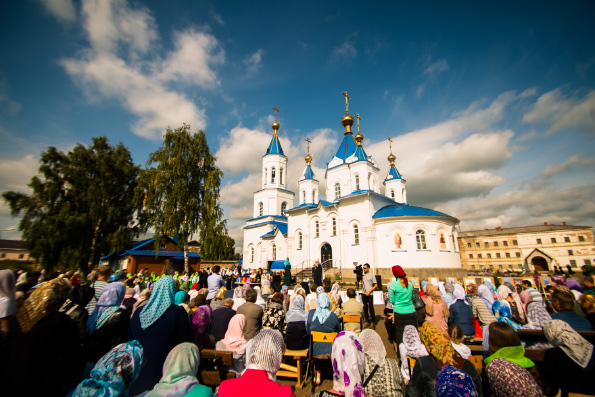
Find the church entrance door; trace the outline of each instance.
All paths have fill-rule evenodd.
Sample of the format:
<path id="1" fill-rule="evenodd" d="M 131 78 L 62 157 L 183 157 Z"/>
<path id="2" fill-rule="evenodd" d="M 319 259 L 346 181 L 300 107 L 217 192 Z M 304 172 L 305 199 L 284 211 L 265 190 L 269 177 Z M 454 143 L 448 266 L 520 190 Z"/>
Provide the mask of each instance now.
<path id="1" fill-rule="evenodd" d="M 332 267 L 332 248 L 329 243 L 325 243 L 321 248 L 321 263 L 325 269 Z"/>
<path id="2" fill-rule="evenodd" d="M 545 258 L 544 258 L 540 256 L 536 256 L 531 259 L 531 262 L 537 272 L 544 272 L 549 270 L 548 268 L 548 264 Z"/>

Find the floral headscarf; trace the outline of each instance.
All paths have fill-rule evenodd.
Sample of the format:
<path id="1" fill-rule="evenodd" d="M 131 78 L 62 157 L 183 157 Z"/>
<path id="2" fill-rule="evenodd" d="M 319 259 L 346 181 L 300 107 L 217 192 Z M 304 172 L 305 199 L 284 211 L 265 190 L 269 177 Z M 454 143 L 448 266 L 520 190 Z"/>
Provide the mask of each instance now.
<path id="1" fill-rule="evenodd" d="M 298 321 L 306 321 L 308 313 L 305 310 L 305 303 L 303 297 L 299 295 L 296 295 L 291 298 L 290 307 L 286 314 L 286 323 Z"/>
<path id="2" fill-rule="evenodd" d="M 193 333 L 193 338 L 196 345 L 200 346 L 202 343 L 202 339 L 205 332 L 207 328 L 211 321 L 212 313 L 212 309 L 210 305 L 202 305 L 197 308 L 192 314 L 191 321 L 191 326 Z"/>
<path id="3" fill-rule="evenodd" d="M 317 286 L 316 293 L 317 297 L 322 293 L 326 292 L 324 291 L 324 287 L 320 286 L 318 288 Z"/>
<path id="4" fill-rule="evenodd" d="M 583 368 L 586 368 L 591 360 L 593 353 L 593 345 L 571 328 L 569 324 L 561 320 L 553 320 L 544 326 L 544 333 L 549 342 L 553 344 L 556 347 L 560 347 L 566 355 Z"/>
<path id="5" fill-rule="evenodd" d="M 114 282 L 105 286 L 94 310 L 89 317 L 86 326 L 86 330 L 91 334 L 97 329 L 101 328 L 107 321 L 119 308 L 124 298 L 126 288 L 124 284 L 120 282 Z"/>
<path id="6" fill-rule="evenodd" d="M 154 284 L 151 296 L 147 304 L 143 308 L 140 314 L 140 319 L 141 327 L 143 330 L 148 328 L 162 316 L 168 308 L 174 304 L 174 292 L 175 282 L 171 276 L 163 276 Z"/>
<path id="7" fill-rule="evenodd" d="M 339 293 L 340 289 L 340 287 L 339 283 L 336 282 L 332 285 L 330 293 L 336 294 Z"/>
<path id="8" fill-rule="evenodd" d="M 471 295 L 475 295 L 477 292 L 477 285 L 474 283 L 470 283 L 466 286 L 466 290 L 467 294 Z"/>
<path id="9" fill-rule="evenodd" d="M 282 293 L 284 294 L 288 294 L 289 292 L 288 286 L 284 285 L 282 287 Z"/>
<path id="10" fill-rule="evenodd" d="M 233 298 L 237 299 L 245 297 L 244 296 L 244 291 L 242 286 L 238 286 L 234 289 L 234 293 Z"/>
<path id="11" fill-rule="evenodd" d="M 373 361 L 374 365 L 383 366 L 387 355 L 385 346 L 381 338 L 376 331 L 370 329 L 366 329 L 361 332 L 359 337 L 363 345 L 365 354 Z"/>
<path id="12" fill-rule="evenodd" d="M 338 333 L 333 343 L 331 356 L 332 360 L 333 376 L 333 389 L 340 392 L 343 392 L 346 397 L 363 397 L 366 395 L 362 385 L 365 368 L 365 358 L 362 344 L 358 337 L 354 332 L 348 331 L 343 331 Z"/>
<path id="13" fill-rule="evenodd" d="M 495 397 L 515 397 L 519 396 L 534 397 L 542 397 L 543 393 L 531 374 L 526 369 L 511 361 L 501 358 L 495 358 L 485 368 L 491 388 L 494 393 Z"/>
<path id="14" fill-rule="evenodd" d="M 28 333 L 34 326 L 39 321 L 48 314 L 60 309 L 66 299 L 71 288 L 70 283 L 65 278 L 59 278 L 45 282 L 38 286 L 35 290 L 25 302 L 22 308 L 17 312 L 16 317 L 19 325 L 23 333 Z"/>
<path id="15" fill-rule="evenodd" d="M 454 356 L 454 349 L 451 344 L 447 334 L 444 332 L 434 324 L 426 320 L 422 325 L 419 330 L 421 340 L 429 353 L 431 355 L 438 361 L 440 367 L 447 365 L 455 365 Z"/>
<path id="16" fill-rule="evenodd" d="M 407 355 L 414 358 L 418 357 L 422 347 L 420 338 L 418 330 L 412 325 L 406 325 L 404 329 L 403 338 L 403 343 L 407 350 Z"/>
<path id="17" fill-rule="evenodd" d="M 492 308 L 494 315 L 498 321 L 507 323 L 510 325 L 516 330 L 520 329 L 520 327 L 517 323 L 512 320 L 512 314 L 510 308 L 506 302 L 498 300 L 493 303 Z"/>
<path id="18" fill-rule="evenodd" d="M 329 296 L 323 292 L 319 294 L 317 301 L 318 305 L 315 311 L 313 319 L 314 321 L 317 317 L 321 325 L 327 320 L 331 313 L 330 309 L 330 301 Z"/>
<path id="19" fill-rule="evenodd" d="M 164 396 L 168 397 L 183 396 L 187 395 L 199 383 L 196 377 L 200 361 L 199 349 L 195 344 L 186 342 L 178 345 L 173 348 L 168 355 L 163 366 L 163 375 L 160 381 L 155 385 L 153 389 L 146 394 L 147 397 L 155 397 Z"/>
<path id="20" fill-rule="evenodd" d="M 240 314 L 235 314 L 231 319 L 224 337 L 223 342 L 228 350 L 240 355 L 244 354 L 247 341 L 245 339 L 243 333 L 244 328 L 246 323 L 246 319 L 244 315 Z"/>
<path id="21" fill-rule="evenodd" d="M 537 302 L 533 302 L 527 306 L 527 315 L 529 322 L 532 326 L 537 327 L 540 329 L 544 328 L 546 324 L 553 320 L 550 315 L 544 307 L 544 306 Z"/>
<path id="22" fill-rule="evenodd" d="M 476 387 L 471 377 L 465 372 L 451 365 L 447 365 L 441 369 L 437 375 L 435 383 L 436 397 L 476 397 L 479 395 Z"/>
<path id="23" fill-rule="evenodd" d="M 127 395 L 127 389 L 136 379 L 140 372 L 143 359 L 143 348 L 139 341 L 133 340 L 134 341 L 118 345 L 111 350 L 99 360 L 91 372 L 89 378 L 81 382 L 77 387 L 73 395 L 78 396 L 114 396 Z"/>
<path id="24" fill-rule="evenodd" d="M 516 290 L 512 290 L 506 285 L 501 285 L 498 289 L 498 300 L 505 301 L 508 296 L 512 297 L 516 304 L 518 309 L 520 318 L 524 321 L 526 320 L 525 314 L 522 308 L 522 303 L 518 294 Z"/>

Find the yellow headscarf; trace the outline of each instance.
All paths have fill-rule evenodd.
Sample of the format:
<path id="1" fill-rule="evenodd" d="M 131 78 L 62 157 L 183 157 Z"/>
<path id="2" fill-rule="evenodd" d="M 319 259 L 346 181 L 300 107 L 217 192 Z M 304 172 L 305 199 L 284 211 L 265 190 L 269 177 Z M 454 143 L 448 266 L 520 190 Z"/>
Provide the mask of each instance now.
<path id="1" fill-rule="evenodd" d="M 71 288 L 70 283 L 64 278 L 58 278 L 43 283 L 37 288 L 25 302 L 23 306 L 17 313 L 17 320 L 23 333 L 27 333 L 45 316 L 59 309 L 65 301 Z"/>
<path id="2" fill-rule="evenodd" d="M 454 350 L 446 333 L 444 332 L 433 323 L 425 321 L 419 329 L 420 337 L 421 341 L 426 347 L 430 355 L 432 355 L 438 362 L 439 369 L 445 365 L 455 365 Z"/>

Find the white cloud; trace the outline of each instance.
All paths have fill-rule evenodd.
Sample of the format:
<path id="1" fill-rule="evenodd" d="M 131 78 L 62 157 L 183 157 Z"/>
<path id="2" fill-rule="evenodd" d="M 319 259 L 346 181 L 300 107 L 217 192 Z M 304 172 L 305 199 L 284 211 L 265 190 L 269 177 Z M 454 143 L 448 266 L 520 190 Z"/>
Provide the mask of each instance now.
<path id="1" fill-rule="evenodd" d="M 132 8 L 125 0 L 87 0 L 83 2 L 84 27 L 87 32 L 91 46 L 76 57 L 63 59 L 62 64 L 67 72 L 86 94 L 89 100 L 115 100 L 139 119 L 130 127 L 135 134 L 152 139 L 159 139 L 167 126 L 176 127 L 183 122 L 189 124 L 195 129 L 204 129 L 206 125 L 205 111 L 199 107 L 182 92 L 170 87 L 180 83 L 191 84 L 207 89 L 215 88 L 220 84 L 213 67 L 224 63 L 225 56 L 215 37 L 209 34 L 191 29 L 173 34 L 174 49 L 162 58 L 152 53 L 159 36 L 154 19 L 146 8 Z"/>
<path id="2" fill-rule="evenodd" d="M 336 47 L 332 50 L 330 59 L 337 62 L 344 61 L 348 61 L 356 58 L 357 54 L 357 50 L 355 48 L 350 42 L 345 42 L 340 45 Z"/>
<path id="3" fill-rule="evenodd" d="M 32 177 L 36 175 L 38 170 L 39 164 L 38 159 L 32 155 L 28 155 L 16 160 L 12 159 L 0 158 L 0 192 L 9 191 L 16 191 L 25 193 L 29 193 L 30 189 L 27 185 L 30 181 Z"/>
<path id="4" fill-rule="evenodd" d="M 211 10 L 208 15 L 220 25 L 225 25 L 225 23 L 220 14 L 216 13 L 215 11 Z"/>
<path id="5" fill-rule="evenodd" d="M 258 130 L 254 130 L 241 126 L 237 126 L 232 129 L 227 137 L 221 139 L 219 148 L 215 155 L 217 158 L 217 164 L 224 172 L 229 171 L 236 173 L 247 171 L 250 172 L 260 172 L 261 166 L 261 159 L 271 139 L 271 134 Z M 261 151 L 255 150 L 260 147 Z M 283 148 L 283 140 L 281 142 Z"/>
<path id="6" fill-rule="evenodd" d="M 19 112 L 21 108 L 21 104 L 17 102 L 10 99 L 7 93 L 7 83 L 0 81 L 0 111 L 6 113 L 15 113 Z"/>
<path id="7" fill-rule="evenodd" d="M 423 71 L 422 75 L 425 75 L 434 76 L 439 73 L 444 72 L 449 70 L 449 66 L 447 61 L 446 59 L 442 59 L 432 63 Z"/>
<path id="8" fill-rule="evenodd" d="M 579 155 L 573 155 L 563 162 L 562 163 L 549 165 L 542 174 L 542 176 L 551 177 L 565 172 L 569 172 L 581 168 L 591 168 L 595 167 L 595 157 L 588 158 L 584 158 Z"/>
<path id="9" fill-rule="evenodd" d="M 76 16 L 74 5 L 72 0 L 41 0 L 42 5 L 46 8 L 46 10 L 56 18 L 61 21 L 66 22 L 71 22 L 75 20 Z"/>
<path id="10" fill-rule="evenodd" d="M 442 59 L 431 63 L 431 55 L 427 54 L 427 55 L 423 57 L 423 63 L 427 65 L 421 74 L 422 77 L 424 77 L 423 81 L 417 86 L 416 93 L 416 97 L 420 97 L 428 86 L 435 83 L 437 79 L 437 75 L 441 73 L 449 70 L 449 66 L 446 59 Z"/>
<path id="11" fill-rule="evenodd" d="M 262 65 L 262 57 L 264 53 L 264 49 L 259 49 L 250 56 L 246 58 L 243 62 L 246 68 L 248 75 L 253 75 L 257 73 L 261 69 Z"/>
<path id="12" fill-rule="evenodd" d="M 595 89 L 589 92 L 584 96 L 580 98 L 578 94 L 568 97 L 563 94 L 562 89 L 558 88 L 540 96 L 538 100 L 532 108 L 523 117 L 523 121 L 532 124 L 550 124 L 550 126 L 545 132 L 546 135 L 575 128 L 586 132 L 592 135 L 595 135 Z"/>

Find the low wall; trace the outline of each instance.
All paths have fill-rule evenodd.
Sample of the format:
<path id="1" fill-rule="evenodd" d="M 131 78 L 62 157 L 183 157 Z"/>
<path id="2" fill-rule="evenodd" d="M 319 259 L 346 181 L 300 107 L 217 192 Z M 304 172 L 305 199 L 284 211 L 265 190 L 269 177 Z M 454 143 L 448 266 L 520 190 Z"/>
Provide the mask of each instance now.
<path id="1" fill-rule="evenodd" d="M 438 277 L 440 281 L 446 281 L 446 277 L 454 277 L 460 280 L 467 276 L 467 270 L 460 268 L 417 268 L 413 269 L 404 269 L 408 277 L 418 277 L 422 280 L 428 280 L 429 277 Z M 380 275 L 382 280 L 383 285 L 385 285 L 394 277 L 391 269 L 383 268 L 378 269 L 373 269 L 376 275 Z M 346 269 L 342 269 L 342 281 L 348 283 L 355 283 L 356 279 L 356 275 L 353 272 L 353 268 Z M 331 276 L 331 281 L 334 281 L 335 277 L 335 273 L 339 271 L 339 269 L 332 268 L 325 271 L 325 275 Z"/>

